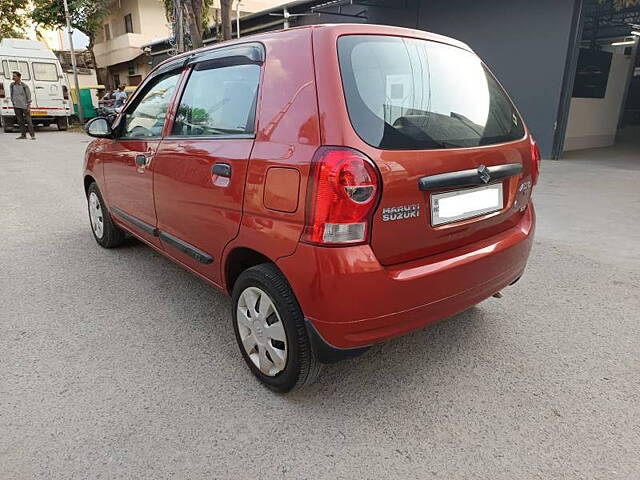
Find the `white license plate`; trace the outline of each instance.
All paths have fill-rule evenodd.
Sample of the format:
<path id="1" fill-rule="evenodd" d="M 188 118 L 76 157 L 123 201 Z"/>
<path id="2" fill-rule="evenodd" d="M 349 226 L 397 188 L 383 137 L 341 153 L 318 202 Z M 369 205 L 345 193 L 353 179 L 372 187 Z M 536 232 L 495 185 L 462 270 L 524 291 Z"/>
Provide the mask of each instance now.
<path id="1" fill-rule="evenodd" d="M 435 226 L 470 218 L 503 209 L 503 187 L 502 183 L 497 183 L 492 185 L 440 193 L 431 195 L 431 224 Z"/>

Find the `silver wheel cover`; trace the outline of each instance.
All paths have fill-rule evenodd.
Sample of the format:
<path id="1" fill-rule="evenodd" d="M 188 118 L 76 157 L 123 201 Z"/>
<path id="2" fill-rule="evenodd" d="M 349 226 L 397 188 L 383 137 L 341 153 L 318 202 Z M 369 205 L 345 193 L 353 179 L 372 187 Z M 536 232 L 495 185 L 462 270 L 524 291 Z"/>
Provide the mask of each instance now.
<path id="1" fill-rule="evenodd" d="M 239 334 L 243 348 L 255 366 L 264 374 L 268 376 L 275 376 L 286 368 L 288 348 L 287 340 L 283 324 L 274 303 L 267 293 L 256 287 L 248 287 L 240 295 L 237 305 L 237 313 L 236 318 Z"/>
<path id="2" fill-rule="evenodd" d="M 99 198 L 95 192 L 91 192 L 88 199 L 89 205 L 89 210 L 91 225 L 94 233 L 98 239 L 102 238 L 104 231 L 104 217 L 102 207 Z"/>

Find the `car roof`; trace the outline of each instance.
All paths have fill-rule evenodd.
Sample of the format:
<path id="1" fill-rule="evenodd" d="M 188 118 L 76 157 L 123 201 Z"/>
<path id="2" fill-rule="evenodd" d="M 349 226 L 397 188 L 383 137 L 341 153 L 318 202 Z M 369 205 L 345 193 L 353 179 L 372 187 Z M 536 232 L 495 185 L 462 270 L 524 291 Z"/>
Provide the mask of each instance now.
<path id="1" fill-rule="evenodd" d="M 467 44 L 452 38 L 442 35 L 415 29 L 385 25 L 367 24 L 342 23 L 338 24 L 318 24 L 294 27 L 284 30 L 271 31 L 220 42 L 173 56 L 160 63 L 154 70 L 156 70 L 173 62 L 180 63 L 180 59 L 186 59 L 192 56 L 220 48 L 252 42 L 261 42 L 268 43 L 270 39 L 279 37 L 291 31 L 307 30 L 312 31 L 321 29 L 328 32 L 333 32 L 336 36 L 357 34 L 370 35 L 378 35 L 401 36 L 416 38 L 447 44 L 472 52 L 471 48 Z"/>

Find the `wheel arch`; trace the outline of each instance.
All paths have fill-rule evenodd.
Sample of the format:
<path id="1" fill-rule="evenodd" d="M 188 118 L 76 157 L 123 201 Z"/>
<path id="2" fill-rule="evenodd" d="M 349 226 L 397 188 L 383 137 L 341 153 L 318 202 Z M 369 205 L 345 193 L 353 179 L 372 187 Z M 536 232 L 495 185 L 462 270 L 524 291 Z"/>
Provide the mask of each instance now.
<path id="1" fill-rule="evenodd" d="M 89 186 L 93 183 L 97 183 L 96 179 L 91 175 L 90 174 L 86 174 L 85 173 L 83 181 L 85 194 L 85 197 L 88 193 Z"/>
<path id="2" fill-rule="evenodd" d="M 231 295 L 233 290 L 234 285 L 240 275 L 247 269 L 257 265 L 267 263 L 272 264 L 278 268 L 274 261 L 259 251 L 246 247 L 235 247 L 226 255 L 223 268 L 225 290 Z"/>

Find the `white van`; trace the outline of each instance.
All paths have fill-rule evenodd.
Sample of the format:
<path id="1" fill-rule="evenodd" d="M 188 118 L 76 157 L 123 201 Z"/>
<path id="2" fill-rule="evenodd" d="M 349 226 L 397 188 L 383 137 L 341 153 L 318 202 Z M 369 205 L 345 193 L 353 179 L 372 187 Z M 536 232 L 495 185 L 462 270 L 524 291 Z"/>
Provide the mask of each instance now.
<path id="1" fill-rule="evenodd" d="M 31 40 L 5 38 L 0 41 L 0 117 L 1 125 L 5 132 L 11 132 L 14 128 L 16 120 L 10 96 L 10 85 L 12 81 L 12 71 L 19 71 L 22 75 L 22 81 L 29 86 L 32 95 L 31 114 L 34 125 L 39 124 L 46 126 L 56 122 L 59 130 L 67 130 L 69 117 L 73 112 L 73 104 L 70 98 L 68 83 L 57 58 L 43 43 Z"/>

